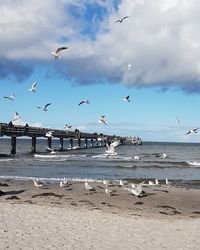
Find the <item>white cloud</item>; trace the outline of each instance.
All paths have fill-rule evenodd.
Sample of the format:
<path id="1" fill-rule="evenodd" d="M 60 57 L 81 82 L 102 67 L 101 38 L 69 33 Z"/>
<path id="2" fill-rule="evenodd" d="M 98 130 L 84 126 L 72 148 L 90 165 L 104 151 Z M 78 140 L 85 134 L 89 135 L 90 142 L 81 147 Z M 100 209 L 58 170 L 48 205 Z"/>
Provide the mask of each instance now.
<path id="1" fill-rule="evenodd" d="M 123 0 L 118 4 L 118 8 L 113 7 L 117 1 L 77 0 L 51 0 L 47 1 L 33 0 L 27 1 L 21 0 L 1 1 L 0 31 L 1 41 L 0 54 L 8 59 L 24 59 L 39 60 L 45 62 L 50 62 L 52 58 L 49 52 L 61 45 L 69 45 L 70 50 L 63 52 L 62 65 L 57 63 L 57 70 L 80 82 L 86 83 L 104 80 L 121 83 L 131 86 L 142 87 L 155 86 L 181 88 L 189 92 L 200 91 L 199 79 L 192 80 L 192 75 L 200 70 L 200 58 L 198 54 L 200 47 L 200 33 L 199 29 L 200 23 L 199 14 L 200 2 L 196 0 L 167 0 L 163 1 L 157 0 Z M 121 24 L 114 22 L 119 18 L 127 15 L 131 16 Z M 90 21 L 85 14 L 92 5 L 93 16 Z M 104 9 L 105 15 L 97 18 L 100 8 Z M 127 65 L 130 61 L 134 69 L 128 72 Z M 90 34 L 97 28 L 97 33 L 91 38 Z"/>

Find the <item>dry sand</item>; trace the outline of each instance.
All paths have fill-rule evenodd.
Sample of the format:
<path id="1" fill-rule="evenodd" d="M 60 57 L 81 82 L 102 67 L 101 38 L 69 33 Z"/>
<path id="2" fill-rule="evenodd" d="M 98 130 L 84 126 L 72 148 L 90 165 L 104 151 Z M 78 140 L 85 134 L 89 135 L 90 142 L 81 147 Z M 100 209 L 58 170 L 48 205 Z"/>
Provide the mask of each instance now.
<path id="1" fill-rule="evenodd" d="M 120 187 L 116 186 L 110 187 L 114 192 L 115 196 L 107 196 L 104 191 L 104 185 L 100 183 L 91 184 L 96 188 L 96 192 L 89 192 L 84 189 L 83 183 L 73 182 L 69 188 L 62 189 L 57 184 L 46 184 L 44 188 L 36 189 L 31 181 L 0 180 L 0 189 L 3 193 L 0 196 L 1 207 L 0 208 L 0 249 L 101 249 L 185 249 L 200 249 L 200 192 L 199 190 L 170 187 L 157 187 L 145 188 L 145 196 L 141 198 L 137 198 Z"/>

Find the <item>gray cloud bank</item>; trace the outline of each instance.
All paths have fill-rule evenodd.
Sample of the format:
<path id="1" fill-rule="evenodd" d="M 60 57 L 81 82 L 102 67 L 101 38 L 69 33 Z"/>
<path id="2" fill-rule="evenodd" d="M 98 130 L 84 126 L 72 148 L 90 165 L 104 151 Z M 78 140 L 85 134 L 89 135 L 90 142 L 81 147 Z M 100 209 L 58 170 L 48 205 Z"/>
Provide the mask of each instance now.
<path id="1" fill-rule="evenodd" d="M 0 70 L 0 77 L 2 78 L 12 74 L 18 79 L 22 80 L 17 72 L 24 71 L 23 77 L 28 77 L 30 71 L 15 63 L 24 60 L 31 60 L 44 64 L 54 61 L 49 52 L 60 46 L 66 45 L 70 47 L 69 51 L 64 51 L 60 60 L 53 64 L 60 74 L 79 84 L 89 84 L 106 82 L 119 83 L 132 87 L 160 87 L 164 89 L 172 88 L 181 89 L 187 92 L 200 92 L 200 59 L 199 55 L 200 47 L 200 21 L 199 16 L 200 0 L 167 0 L 163 1 L 157 0 L 124 0 L 120 1 L 86 0 L 52 0 L 46 1 L 32 0 L 28 1 L 22 0 L 8 1 L 0 1 L 1 6 L 0 27 L 1 44 L 0 49 L 1 65 L 14 65 L 7 70 Z M 125 15 L 130 15 L 122 24 L 114 22 Z M 133 66 L 130 71 L 127 67 L 129 62 Z"/>

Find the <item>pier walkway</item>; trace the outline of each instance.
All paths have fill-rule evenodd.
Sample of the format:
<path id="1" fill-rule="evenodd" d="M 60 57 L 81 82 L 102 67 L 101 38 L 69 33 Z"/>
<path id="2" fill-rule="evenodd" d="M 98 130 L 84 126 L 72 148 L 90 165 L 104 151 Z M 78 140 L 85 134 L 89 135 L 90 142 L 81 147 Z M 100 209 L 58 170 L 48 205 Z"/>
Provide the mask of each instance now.
<path id="1" fill-rule="evenodd" d="M 114 135 L 105 135 L 101 133 L 100 134 L 96 133 L 88 133 L 82 132 L 77 129 L 73 130 L 75 131 L 69 130 L 62 130 L 46 128 L 37 127 L 33 127 L 26 124 L 25 126 L 13 125 L 12 123 L 6 124 L 8 123 L 0 123 L 0 136 L 6 136 L 11 138 L 11 155 L 16 154 L 17 137 L 28 137 L 32 138 L 31 149 L 31 153 L 36 153 L 37 138 L 47 138 L 47 147 L 51 149 L 51 143 L 54 138 L 60 140 L 60 151 L 64 151 L 64 139 L 68 139 L 72 149 L 74 146 L 74 140 L 76 140 L 78 145 L 76 148 L 90 148 L 102 146 L 102 147 L 106 145 L 106 143 L 115 140 L 120 140 L 121 144 L 125 144 L 126 140 L 126 137 L 122 137 Z M 82 145 L 84 141 L 84 147 Z"/>

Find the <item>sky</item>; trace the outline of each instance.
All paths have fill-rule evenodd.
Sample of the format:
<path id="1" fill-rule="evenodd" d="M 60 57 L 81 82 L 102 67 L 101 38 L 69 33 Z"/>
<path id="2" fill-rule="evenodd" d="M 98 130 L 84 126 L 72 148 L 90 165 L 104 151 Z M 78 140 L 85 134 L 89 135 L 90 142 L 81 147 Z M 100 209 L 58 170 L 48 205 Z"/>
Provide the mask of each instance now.
<path id="1" fill-rule="evenodd" d="M 200 142 L 200 133 L 186 135 L 187 130 L 200 127 L 199 105 L 200 101 L 200 23 L 199 14 L 200 0 L 81 0 L 49 0 L 45 1 L 37 0 L 0 0 L 1 13 L 0 18 L 0 83 L 1 87 L 0 110 L 0 122 L 8 122 L 12 120 L 14 112 L 18 112 L 20 116 L 20 124 L 28 123 L 29 125 L 60 129 L 64 129 L 65 124 L 71 124 L 73 129 L 77 128 L 85 132 L 96 132 L 105 134 L 127 136 L 138 136 L 145 141 Z M 61 51 L 59 60 L 55 60 L 51 52 L 62 46 L 70 48 Z M 105 115 L 107 126 L 98 122 L 100 115 Z M 37 86 L 35 94 L 28 90 L 36 80 Z M 51 103 L 46 112 L 36 107 Z M 87 98 L 91 103 L 78 106 L 79 102 Z M 13 94 L 17 97 L 13 101 L 3 98 Z M 126 102 L 121 99 L 129 95 L 131 102 Z M 125 16 L 129 16 L 121 23 L 115 22 Z M 128 70 L 128 64 L 133 66 Z"/>

